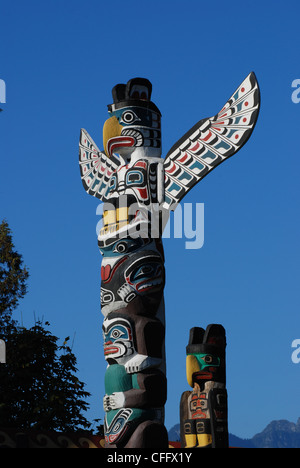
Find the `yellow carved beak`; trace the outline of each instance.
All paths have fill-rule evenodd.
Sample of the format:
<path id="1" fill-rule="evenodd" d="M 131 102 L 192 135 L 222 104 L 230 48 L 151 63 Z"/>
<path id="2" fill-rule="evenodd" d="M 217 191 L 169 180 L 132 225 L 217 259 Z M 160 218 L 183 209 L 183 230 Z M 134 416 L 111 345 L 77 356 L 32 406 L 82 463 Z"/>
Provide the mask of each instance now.
<path id="1" fill-rule="evenodd" d="M 121 135 L 122 129 L 123 127 L 119 124 L 118 119 L 114 116 L 106 120 L 103 127 L 103 140 L 104 150 L 107 156 L 109 157 L 111 156 L 111 152 L 110 152 L 108 143 L 111 138 L 119 137 Z"/>
<path id="2" fill-rule="evenodd" d="M 191 355 L 187 355 L 186 358 L 186 375 L 188 383 L 192 388 L 193 386 L 193 382 L 192 377 L 195 372 L 199 372 L 200 371 L 200 367 L 198 362 L 195 356 Z"/>

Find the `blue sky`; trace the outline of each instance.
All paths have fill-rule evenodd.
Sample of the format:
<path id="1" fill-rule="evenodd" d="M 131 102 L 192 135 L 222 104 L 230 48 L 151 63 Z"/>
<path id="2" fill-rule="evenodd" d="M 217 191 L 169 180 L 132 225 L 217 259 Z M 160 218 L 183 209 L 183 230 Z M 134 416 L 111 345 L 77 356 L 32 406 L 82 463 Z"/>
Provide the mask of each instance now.
<path id="1" fill-rule="evenodd" d="M 29 291 L 14 316 L 30 328 L 35 316 L 50 321 L 51 331 L 62 339 L 69 334 L 74 341 L 73 350 L 78 360 L 79 376 L 91 393 L 89 419 L 103 417 L 102 403 L 105 363 L 103 356 L 99 302 L 101 257 L 97 247 L 96 232 L 98 201 L 85 193 L 81 184 L 78 165 L 78 144 L 80 128 L 85 128 L 102 149 L 102 126 L 107 117 L 107 104 L 111 103 L 111 87 L 138 75 L 150 79 L 153 85 L 152 98 L 162 112 L 163 157 L 177 140 L 199 120 L 216 114 L 251 70 L 257 74 L 262 96 L 261 111 L 254 134 L 238 154 L 220 166 L 189 192 L 184 202 L 205 204 L 204 246 L 198 250 L 185 250 L 185 239 L 165 239 L 167 282 L 165 290 L 167 333 L 166 342 L 168 389 L 166 424 L 168 429 L 179 421 L 179 404 L 181 393 L 189 389 L 185 375 L 185 350 L 190 327 L 222 322 L 227 332 L 227 375 L 229 399 L 229 431 L 241 437 L 251 437 L 273 419 L 288 419 L 295 422 L 300 415 L 299 400 L 300 366 L 291 362 L 292 341 L 300 338 L 299 291 L 299 140 L 300 106 L 292 101 L 292 81 L 300 78 L 299 59 L 299 21 L 300 5 L 298 1 L 251 2 L 151 1 L 104 2 L 94 1 L 37 2 L 8 1 L 1 8 L 0 79 L 5 80 L 7 95 L 1 116 L 0 218 L 6 218 L 13 232 L 15 245 L 30 270 Z"/>

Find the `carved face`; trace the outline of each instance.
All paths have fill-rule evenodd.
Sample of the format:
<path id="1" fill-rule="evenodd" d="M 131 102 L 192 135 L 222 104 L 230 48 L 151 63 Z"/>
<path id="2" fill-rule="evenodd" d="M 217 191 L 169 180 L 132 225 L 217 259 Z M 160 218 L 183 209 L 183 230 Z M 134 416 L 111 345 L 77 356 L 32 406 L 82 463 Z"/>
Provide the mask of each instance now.
<path id="1" fill-rule="evenodd" d="M 126 282 L 133 287 L 138 294 L 142 294 L 150 290 L 159 289 L 163 287 L 164 281 L 164 273 L 160 255 L 158 255 L 145 253 L 143 257 L 139 258 L 132 262 L 130 266 L 125 272 Z"/>
<path id="2" fill-rule="evenodd" d="M 151 169 L 146 161 L 141 160 L 127 165 L 123 167 L 110 178 L 110 188 L 107 194 L 108 199 L 115 198 L 122 196 L 124 200 L 124 206 L 130 206 L 130 204 L 139 202 L 145 204 L 150 203 L 150 191 L 148 187 L 148 170 Z M 150 181 L 156 185 L 156 171 L 154 174 L 154 181 Z M 107 203 L 108 206 L 113 204 L 113 200 Z M 127 199 L 125 202 L 125 195 L 127 195 Z"/>
<path id="3" fill-rule="evenodd" d="M 101 271 L 101 299 L 102 313 L 106 315 L 121 306 L 126 308 L 126 305 L 137 297 L 141 297 L 144 301 L 146 307 L 158 306 L 162 296 L 165 278 L 163 260 L 159 253 L 149 250 L 143 250 L 131 254 L 118 257 L 104 257 L 102 262 Z"/>
<path id="4" fill-rule="evenodd" d="M 148 80 L 139 78 L 131 79 L 127 84 L 121 84 L 114 87 L 112 92 L 114 102 L 109 107 L 110 118 L 105 123 L 103 129 L 103 138 L 104 150 L 109 157 L 114 153 L 118 153 L 125 158 L 129 157 L 138 148 L 143 148 L 148 156 L 160 157 L 161 153 L 161 128 L 160 124 L 161 114 L 157 107 L 150 100 L 151 96 L 152 86 Z"/>
<path id="5" fill-rule="evenodd" d="M 119 364 L 123 364 L 127 361 L 128 357 L 134 353 L 133 334 L 132 326 L 129 321 L 124 318 L 117 317 L 115 318 L 106 318 L 103 323 L 103 328 L 102 326 L 104 341 L 104 352 L 105 358 L 108 362 L 112 359 Z"/>
<path id="6" fill-rule="evenodd" d="M 216 381 L 221 383 L 225 383 L 225 357 L 226 337 L 224 328 L 218 324 L 212 324 L 207 326 L 206 330 L 199 327 L 195 327 L 190 330 L 189 344 L 186 349 L 187 354 L 186 361 L 186 370 L 188 383 L 192 388 L 196 382 L 202 387 L 206 381 Z"/>
<path id="7" fill-rule="evenodd" d="M 207 408 L 208 410 L 207 396 L 206 392 L 192 392 L 191 397 L 189 401 L 189 406 L 191 417 L 192 419 L 205 418 L 207 417 Z"/>
<path id="8" fill-rule="evenodd" d="M 192 353 L 194 354 L 188 354 L 188 356 L 193 356 L 196 358 L 199 370 L 193 373 L 193 381 L 206 380 L 214 380 L 215 377 L 219 369 L 220 365 L 220 358 L 211 354 Z"/>
<path id="9" fill-rule="evenodd" d="M 123 156 L 127 156 L 132 153 L 134 149 L 139 147 L 152 148 L 152 155 L 159 157 L 161 153 L 161 140 L 160 117 L 158 113 L 142 107 L 133 106 L 127 107 L 127 106 L 110 113 L 111 117 L 105 122 L 103 130 L 104 137 L 103 138 L 104 148 L 108 157 L 117 152 Z"/>

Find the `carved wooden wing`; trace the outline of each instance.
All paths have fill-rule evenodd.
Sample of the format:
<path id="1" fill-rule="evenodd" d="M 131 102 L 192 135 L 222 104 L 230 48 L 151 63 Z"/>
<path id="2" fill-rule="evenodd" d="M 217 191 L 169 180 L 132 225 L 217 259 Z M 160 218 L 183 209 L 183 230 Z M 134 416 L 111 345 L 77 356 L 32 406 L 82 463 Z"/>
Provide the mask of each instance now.
<path id="1" fill-rule="evenodd" d="M 79 148 L 79 160 L 82 184 L 87 193 L 98 198 L 102 201 L 106 201 L 108 194 L 112 188 L 110 182 L 112 174 L 117 170 L 120 164 L 120 160 L 114 154 L 110 159 L 102 152 L 98 148 L 88 133 L 83 129 L 81 129 Z"/>
<path id="2" fill-rule="evenodd" d="M 256 124 L 260 106 L 260 95 L 258 83 L 255 74 L 251 72 L 216 116 L 201 120 L 188 131 L 169 151 L 164 161 L 165 179 L 165 199 L 163 207 L 167 209 L 172 209 L 172 205 L 178 204 L 191 188 L 218 165 L 236 153 L 248 140 Z"/>

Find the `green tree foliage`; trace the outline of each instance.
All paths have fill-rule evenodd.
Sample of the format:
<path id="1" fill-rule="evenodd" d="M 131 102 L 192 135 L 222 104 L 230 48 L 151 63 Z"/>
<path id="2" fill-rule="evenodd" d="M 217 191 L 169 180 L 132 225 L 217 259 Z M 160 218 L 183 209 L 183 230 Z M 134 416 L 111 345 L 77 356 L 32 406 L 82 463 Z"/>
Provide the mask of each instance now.
<path id="1" fill-rule="evenodd" d="M 6 364 L 0 364 L 0 427 L 24 429 L 47 430 L 70 432 L 89 428 L 90 424 L 82 414 L 89 407 L 85 400 L 90 394 L 84 390 L 85 386 L 76 376 L 76 358 L 68 344 L 68 337 L 60 347 L 58 337 L 53 336 L 45 327 L 50 324 L 37 322 L 30 328 L 20 327 L 16 321 L 12 320 L 12 312 L 26 292 L 26 281 L 29 275 L 22 263 L 22 257 L 15 251 L 10 230 L 6 222 L 1 222 L 0 227 L 0 338 L 6 342 Z"/>
<path id="2" fill-rule="evenodd" d="M 7 363 L 0 366 L 0 427 L 16 427 L 24 429 L 51 430 L 70 432 L 83 428 L 88 429 L 90 425 L 82 414 L 88 407 L 84 399 L 90 395 L 84 389 L 84 385 L 76 376 L 76 358 L 67 345 L 67 338 L 62 346 L 58 346 L 58 339 L 43 327 L 38 321 L 32 328 L 14 328 L 7 338 Z"/>
<path id="3" fill-rule="evenodd" d="M 18 305 L 19 299 L 23 298 L 27 291 L 27 282 L 29 275 L 27 269 L 23 265 L 23 260 L 21 255 L 16 251 L 12 241 L 11 231 L 7 222 L 3 220 L 0 225 L 0 315 L 2 328 L 7 323 L 11 323 L 11 316 L 12 312 Z"/>

